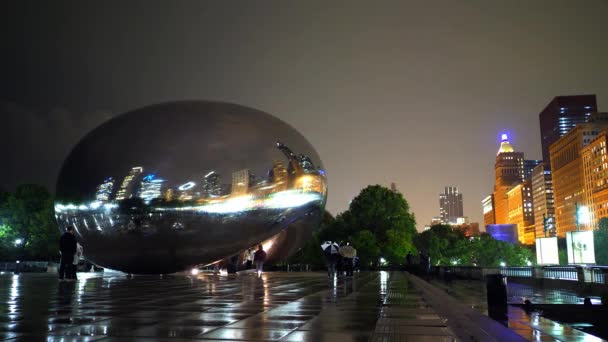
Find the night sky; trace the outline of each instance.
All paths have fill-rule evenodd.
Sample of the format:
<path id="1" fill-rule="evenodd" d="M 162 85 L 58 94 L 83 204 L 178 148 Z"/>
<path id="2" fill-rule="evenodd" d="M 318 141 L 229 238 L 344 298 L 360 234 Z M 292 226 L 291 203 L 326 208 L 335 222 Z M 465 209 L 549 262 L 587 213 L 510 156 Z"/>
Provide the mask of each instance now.
<path id="1" fill-rule="evenodd" d="M 203 99 L 233 102 L 268 112 L 294 126 L 314 145 L 328 170 L 329 188 L 328 209 L 335 214 L 347 208 L 349 202 L 365 185 L 396 183 L 417 216 L 419 229 L 439 213 L 438 194 L 447 185 L 459 186 L 463 193 L 465 215 L 482 222 L 480 200 L 492 191 L 494 160 L 501 132 L 510 132 L 512 145 L 529 159 L 541 158 L 538 113 L 556 95 L 597 94 L 600 111 L 608 111 L 608 1 L 445 1 L 290 1 L 161 1 L 47 2 L 14 1 L 3 4 L 0 16 L 0 99 L 1 135 L 0 187 L 10 191 L 19 183 L 41 183 L 53 190 L 61 163 L 78 140 L 93 128 L 117 114 L 157 102 L 188 99 Z"/>

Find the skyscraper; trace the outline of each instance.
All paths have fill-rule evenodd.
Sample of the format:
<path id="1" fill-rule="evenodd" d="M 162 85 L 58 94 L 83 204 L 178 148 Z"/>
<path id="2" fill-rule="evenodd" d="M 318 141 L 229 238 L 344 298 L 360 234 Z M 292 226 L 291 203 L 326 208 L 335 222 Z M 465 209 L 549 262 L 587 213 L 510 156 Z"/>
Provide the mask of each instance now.
<path id="1" fill-rule="evenodd" d="M 592 227 L 599 227 L 599 219 L 608 217 L 608 134 L 606 130 L 602 130 L 595 139 L 590 142 L 588 146 L 584 147 L 581 152 L 583 163 L 583 168 L 585 193 L 587 200 L 587 205 L 589 210 Z"/>
<path id="2" fill-rule="evenodd" d="M 592 113 L 597 111 L 596 95 L 577 95 L 575 96 L 557 96 L 547 105 L 539 115 L 542 152 L 543 161 L 549 163 L 550 154 L 549 149 L 550 145 L 557 141 L 559 138 L 564 136 L 578 124 L 587 122 Z"/>
<path id="3" fill-rule="evenodd" d="M 497 223 L 496 222 L 495 218 L 494 205 L 493 194 L 490 194 L 482 200 L 482 207 L 484 218 L 484 226 Z"/>
<path id="4" fill-rule="evenodd" d="M 97 201 L 99 201 L 106 202 L 110 200 L 114 187 L 115 182 L 113 178 L 109 176 L 104 182 L 98 186 L 95 197 Z"/>
<path id="5" fill-rule="evenodd" d="M 534 216 L 533 209 L 531 187 L 530 181 L 528 180 L 513 187 L 507 192 L 508 204 L 508 215 L 507 219 L 509 224 L 516 224 L 518 233 L 517 235 L 520 243 L 527 244 L 533 244 L 535 236 Z"/>
<path id="6" fill-rule="evenodd" d="M 523 180 L 531 180 L 532 172 L 533 174 L 533 169 L 543 161 L 541 160 L 524 160 L 524 175 Z"/>
<path id="7" fill-rule="evenodd" d="M 515 152 L 508 139 L 507 134 L 502 134 L 501 139 L 501 144 L 496 157 L 495 164 L 495 183 L 493 197 L 495 224 L 504 224 L 508 223 L 508 200 L 507 192 L 514 186 L 522 182 L 524 175 L 524 154 L 521 152 Z"/>
<path id="8" fill-rule="evenodd" d="M 137 189 L 137 181 L 139 177 L 143 171 L 143 167 L 133 167 L 128 174 L 123 180 L 119 189 L 116 196 L 116 200 L 122 200 L 130 198 L 134 196 Z"/>
<path id="9" fill-rule="evenodd" d="M 603 122 L 581 123 L 550 146 L 551 175 L 553 188 L 557 234 L 560 237 L 564 237 L 566 232 L 577 229 L 575 214 L 577 205 L 587 205 L 588 199 L 586 191 L 585 193 L 583 163 L 581 150 L 591 142 L 604 129 L 608 128 L 608 123 Z M 580 229 L 590 229 L 591 227 L 584 225 Z"/>
<path id="10" fill-rule="evenodd" d="M 545 236 L 544 220 L 548 220 L 552 222 L 553 228 L 549 236 L 553 236 L 555 234 L 554 219 L 554 202 L 551 172 L 549 166 L 542 162 L 541 164 L 534 168 L 531 179 L 532 187 L 532 193 L 534 209 L 534 217 L 536 237 L 541 237 Z"/>
<path id="11" fill-rule="evenodd" d="M 462 195 L 459 191 L 457 187 L 448 186 L 444 188 L 444 193 L 439 194 L 440 214 L 441 218 L 444 223 L 456 223 L 458 218 L 463 217 L 463 202 Z"/>
<path id="12" fill-rule="evenodd" d="M 202 184 L 203 191 L 202 195 L 204 198 L 208 198 L 221 196 L 221 175 L 214 171 L 211 171 L 204 176 Z"/>

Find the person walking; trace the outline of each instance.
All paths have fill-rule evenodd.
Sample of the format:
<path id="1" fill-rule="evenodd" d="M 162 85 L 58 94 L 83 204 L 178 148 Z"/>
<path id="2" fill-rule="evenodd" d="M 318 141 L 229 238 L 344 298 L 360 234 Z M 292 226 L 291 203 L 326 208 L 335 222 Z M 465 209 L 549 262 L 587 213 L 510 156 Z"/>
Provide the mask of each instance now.
<path id="1" fill-rule="evenodd" d="M 327 241 L 321 245 L 323 251 L 326 258 L 328 270 L 328 276 L 333 277 L 336 273 L 336 268 L 339 256 L 339 247 L 335 242 Z"/>
<path id="2" fill-rule="evenodd" d="M 252 268 L 255 251 L 252 247 L 245 252 L 246 268 L 248 270 Z"/>
<path id="3" fill-rule="evenodd" d="M 61 258 L 59 272 L 59 276 L 60 282 L 67 278 L 68 280 L 72 279 L 72 271 L 74 255 L 77 249 L 77 242 L 75 237 L 73 233 L 73 226 L 68 226 L 65 233 L 60 237 L 59 245 L 61 254 Z"/>
<path id="4" fill-rule="evenodd" d="M 78 266 L 80 259 L 83 255 L 83 247 L 77 242 L 76 252 L 75 252 L 72 265 L 71 279 L 77 280 L 77 274 Z"/>
<path id="5" fill-rule="evenodd" d="M 261 244 L 258 246 L 258 250 L 254 253 L 254 262 L 256 266 L 256 271 L 258 275 L 259 276 L 260 276 L 263 270 L 263 265 L 266 258 L 266 253 L 264 250 L 262 245 Z"/>
<path id="6" fill-rule="evenodd" d="M 355 256 L 356 258 L 356 249 L 354 248 L 347 242 L 345 245 L 341 246 L 339 250 L 339 254 L 342 256 L 343 264 L 344 269 L 346 273 L 346 276 L 353 276 L 353 260 Z"/>

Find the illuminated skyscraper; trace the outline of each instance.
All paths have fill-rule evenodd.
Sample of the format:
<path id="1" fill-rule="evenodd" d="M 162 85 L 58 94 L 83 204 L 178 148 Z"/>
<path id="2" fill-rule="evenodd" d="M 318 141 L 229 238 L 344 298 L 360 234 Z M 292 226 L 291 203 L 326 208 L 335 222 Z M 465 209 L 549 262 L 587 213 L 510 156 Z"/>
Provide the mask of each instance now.
<path id="1" fill-rule="evenodd" d="M 149 174 L 144 177 L 140 183 L 140 187 L 138 195 L 144 202 L 149 203 L 153 199 L 161 197 L 163 184 L 165 181 L 162 179 L 158 178 L 153 174 Z"/>
<path id="2" fill-rule="evenodd" d="M 589 201 L 588 194 L 585 190 L 584 166 L 581 152 L 585 146 L 589 145 L 593 139 L 597 137 L 602 130 L 608 128 L 608 123 L 604 122 L 582 123 L 577 126 L 550 146 L 550 154 L 552 181 L 554 197 L 557 234 L 560 237 L 564 237 L 566 232 L 576 230 L 576 224 L 575 214 L 577 205 L 587 205 Z M 581 229 L 591 229 L 592 226 L 582 225 Z"/>
<path id="3" fill-rule="evenodd" d="M 534 211 L 534 218 L 536 237 L 541 237 L 545 236 L 544 227 L 544 220 L 548 220 L 548 224 L 552 224 L 554 228 L 554 203 L 552 181 L 550 168 L 546 164 L 542 163 L 534 168 L 531 179 Z M 555 229 L 552 230 L 550 237 L 555 233 Z"/>
<path id="4" fill-rule="evenodd" d="M 203 192 L 202 196 L 205 198 L 216 197 L 221 196 L 222 187 L 221 184 L 221 175 L 214 171 L 212 171 L 205 175 L 202 184 Z"/>
<path id="5" fill-rule="evenodd" d="M 106 179 L 103 183 L 98 186 L 95 197 L 97 201 L 108 202 L 111 198 L 112 192 L 113 192 L 115 180 L 111 177 Z"/>
<path id="6" fill-rule="evenodd" d="M 457 221 L 457 219 L 463 217 L 463 202 L 462 195 L 459 191 L 457 187 L 448 186 L 444 188 L 444 193 L 439 194 L 440 213 L 443 223 L 448 223 L 455 224 Z"/>
<path id="7" fill-rule="evenodd" d="M 116 200 L 122 200 L 130 198 L 134 196 L 137 189 L 138 182 L 137 181 L 141 175 L 143 171 L 143 167 L 133 167 L 128 174 L 124 179 L 118 191 L 116 196 Z"/>
<path id="8" fill-rule="evenodd" d="M 495 224 L 496 222 L 494 210 L 494 205 L 493 194 L 491 194 L 482 200 L 482 207 L 484 218 L 484 226 L 490 225 L 491 224 Z"/>
<path id="9" fill-rule="evenodd" d="M 547 105 L 539 115 L 542 152 L 543 161 L 549 163 L 550 154 L 549 149 L 550 145 L 557 141 L 559 138 L 564 136 L 578 124 L 587 122 L 592 113 L 597 111 L 596 95 L 577 95 L 575 96 L 557 96 Z"/>
<path id="10" fill-rule="evenodd" d="M 507 134 L 502 134 L 500 147 L 495 160 L 495 184 L 493 196 L 495 224 L 508 224 L 508 199 L 507 192 L 516 185 L 522 182 L 524 175 L 524 154 L 521 152 L 516 152 L 509 142 Z"/>
<path id="11" fill-rule="evenodd" d="M 231 195 L 234 196 L 245 195 L 248 193 L 250 178 L 250 174 L 249 169 L 241 169 L 243 170 L 236 171 L 232 173 L 232 180 Z"/>
<path id="12" fill-rule="evenodd" d="M 507 192 L 508 204 L 508 215 L 507 219 L 508 223 L 517 225 L 518 234 L 517 235 L 520 243 L 527 244 L 533 244 L 535 239 L 535 233 L 534 218 L 532 198 L 531 185 L 530 181 L 526 181 L 515 186 Z"/>
<path id="13" fill-rule="evenodd" d="M 588 146 L 584 147 L 581 152 L 583 163 L 584 184 L 587 201 L 586 205 L 588 205 L 592 227 L 599 227 L 599 220 L 608 216 L 608 151 L 607 147 L 608 143 L 608 136 L 606 130 L 602 130 L 595 139 L 590 142 Z"/>

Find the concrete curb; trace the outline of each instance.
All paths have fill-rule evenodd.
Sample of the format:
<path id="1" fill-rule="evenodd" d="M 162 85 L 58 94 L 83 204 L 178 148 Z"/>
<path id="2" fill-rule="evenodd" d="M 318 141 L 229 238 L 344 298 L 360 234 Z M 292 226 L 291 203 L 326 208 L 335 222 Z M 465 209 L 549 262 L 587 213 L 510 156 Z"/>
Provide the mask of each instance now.
<path id="1" fill-rule="evenodd" d="M 513 331 L 479 312 L 458 301 L 443 291 L 413 275 L 405 272 L 407 279 L 421 291 L 423 297 L 432 307 L 437 313 L 447 319 L 447 325 L 458 338 L 461 341 L 525 341 L 527 340 Z"/>

